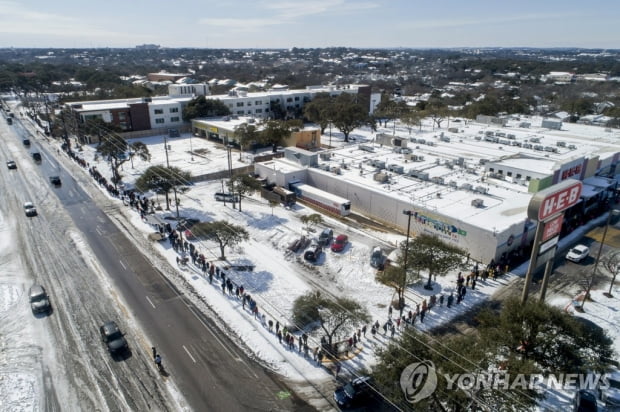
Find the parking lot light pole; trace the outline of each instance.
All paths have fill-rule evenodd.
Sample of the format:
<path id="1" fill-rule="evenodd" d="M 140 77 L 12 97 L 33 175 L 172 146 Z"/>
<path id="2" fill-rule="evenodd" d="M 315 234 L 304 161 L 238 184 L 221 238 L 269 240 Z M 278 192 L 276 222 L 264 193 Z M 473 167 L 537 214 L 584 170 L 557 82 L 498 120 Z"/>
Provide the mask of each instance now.
<path id="1" fill-rule="evenodd" d="M 582 312 L 584 311 L 584 307 L 586 300 L 588 297 L 595 279 L 596 273 L 600 259 L 603 247 L 606 237 L 612 216 L 620 215 L 620 210 L 613 209 L 608 212 L 608 216 L 605 225 L 604 230 L 600 244 L 597 254 L 594 266 L 590 279 L 588 283 L 586 291 L 581 304 L 577 309 Z"/>

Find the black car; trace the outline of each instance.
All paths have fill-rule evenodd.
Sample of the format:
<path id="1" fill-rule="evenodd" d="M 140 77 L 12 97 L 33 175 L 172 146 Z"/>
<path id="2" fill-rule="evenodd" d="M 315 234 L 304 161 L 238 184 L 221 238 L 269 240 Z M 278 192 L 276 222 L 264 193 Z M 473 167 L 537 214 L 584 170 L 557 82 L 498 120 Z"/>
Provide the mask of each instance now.
<path id="1" fill-rule="evenodd" d="M 51 184 L 53 184 L 55 186 L 60 186 L 61 184 L 61 180 L 59 176 L 51 176 L 49 177 Z"/>
<path id="2" fill-rule="evenodd" d="M 363 406 L 371 401 L 373 397 L 374 391 L 371 385 L 373 379 L 369 376 L 363 376 L 354 379 L 345 385 L 338 387 L 334 393 L 334 399 L 340 408 L 345 409 L 355 407 Z"/>
<path id="3" fill-rule="evenodd" d="M 15 161 L 10 160 L 12 161 L 7 161 L 7 165 L 8 169 L 17 169 L 17 165 L 16 165 Z"/>
<path id="4" fill-rule="evenodd" d="M 311 262 L 316 262 L 319 258 L 322 252 L 322 246 L 319 244 L 314 242 L 310 245 L 309 249 L 304 252 L 304 259 Z"/>
<path id="5" fill-rule="evenodd" d="M 51 313 L 51 306 L 49 298 L 44 287 L 40 285 L 35 284 L 30 288 L 29 293 L 29 299 L 31 307 L 33 313 Z"/>
<path id="6" fill-rule="evenodd" d="M 100 327 L 100 331 L 101 337 L 104 343 L 106 343 L 108 350 L 113 354 L 122 353 L 128 349 L 128 344 L 123 334 L 120 330 L 116 322 L 112 321 L 108 321 Z"/>
<path id="7" fill-rule="evenodd" d="M 22 142 L 24 146 L 29 147 L 30 145 L 30 140 L 28 139 L 23 139 Z"/>
<path id="8" fill-rule="evenodd" d="M 597 405 L 597 401 L 595 395 L 587 390 L 581 389 L 576 392 L 573 401 L 573 412 L 597 412 L 598 408 Z"/>
<path id="9" fill-rule="evenodd" d="M 41 154 L 38 152 L 33 152 L 32 154 L 32 158 L 33 158 L 35 162 L 41 162 L 42 160 Z"/>

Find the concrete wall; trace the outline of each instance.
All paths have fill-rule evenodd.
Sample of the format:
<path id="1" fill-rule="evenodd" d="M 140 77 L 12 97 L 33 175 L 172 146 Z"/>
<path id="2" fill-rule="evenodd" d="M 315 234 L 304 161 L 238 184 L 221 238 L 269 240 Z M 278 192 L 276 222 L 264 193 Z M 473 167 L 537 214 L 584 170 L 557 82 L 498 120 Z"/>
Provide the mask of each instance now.
<path id="1" fill-rule="evenodd" d="M 320 189 L 351 200 L 353 211 L 366 215 L 375 220 L 406 233 L 408 216 L 403 214 L 403 210 L 410 210 L 418 212 L 418 217 L 412 217 L 411 226 L 411 235 L 426 233 L 437 236 L 446 242 L 469 251 L 471 257 L 487 264 L 491 259 L 497 259 L 504 251 L 512 249 L 518 246 L 523 231 L 521 225 L 517 225 L 504 232 L 498 233 L 494 231 L 493 227 L 480 228 L 443 215 L 436 211 L 428 210 L 421 206 L 398 199 L 387 197 L 380 191 L 359 185 L 343 179 L 338 179 L 328 173 L 313 169 L 308 169 L 307 183 Z M 507 244 L 511 234 L 513 236 L 509 247 Z"/>

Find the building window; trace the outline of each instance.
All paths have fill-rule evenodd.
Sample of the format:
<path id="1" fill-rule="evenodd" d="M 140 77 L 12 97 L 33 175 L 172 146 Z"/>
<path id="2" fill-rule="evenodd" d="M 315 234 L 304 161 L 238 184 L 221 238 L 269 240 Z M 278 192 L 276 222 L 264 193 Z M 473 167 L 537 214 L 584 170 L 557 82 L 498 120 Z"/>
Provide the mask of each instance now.
<path id="1" fill-rule="evenodd" d="M 287 104 L 288 103 L 293 101 L 294 100 L 290 97 L 286 99 Z"/>
<path id="2" fill-rule="evenodd" d="M 498 172 L 498 174 L 503 174 L 503 170 L 499 169 Z"/>
<path id="3" fill-rule="evenodd" d="M 494 172 L 494 168 L 491 168 L 490 166 L 489 170 L 490 172 Z"/>
<path id="4" fill-rule="evenodd" d="M 127 117 L 125 116 L 128 115 L 124 112 L 120 112 L 119 114 L 118 112 L 118 117 L 121 122 L 126 120 Z"/>
<path id="5" fill-rule="evenodd" d="M 260 109 L 255 109 L 255 113 L 262 113 L 262 109 L 258 108 Z"/>
<path id="6" fill-rule="evenodd" d="M 246 106 L 252 106 L 252 103 L 251 102 L 247 102 Z"/>
<path id="7" fill-rule="evenodd" d="M 521 174 L 517 174 L 516 177 L 517 179 L 521 179 L 522 175 Z"/>
<path id="8" fill-rule="evenodd" d="M 255 105 L 262 105 L 262 101 L 258 100 L 256 102 L 255 100 Z"/>
<path id="9" fill-rule="evenodd" d="M 507 174 L 508 177 L 511 177 L 512 176 L 512 172 L 510 171 L 508 171 Z"/>
<path id="10" fill-rule="evenodd" d="M 527 180 L 529 182 L 531 179 L 530 175 L 529 177 L 528 175 L 526 178 L 526 182 Z"/>
<path id="11" fill-rule="evenodd" d="M 244 111 L 242 110 L 238 111 L 237 110 L 237 115 L 243 115 L 244 113 Z"/>
<path id="12" fill-rule="evenodd" d="M 163 124 L 165 123 L 165 119 L 161 118 L 156 118 L 155 121 L 156 124 Z"/>
<path id="13" fill-rule="evenodd" d="M 163 114 L 163 109 L 155 109 L 154 112 L 154 114 Z"/>
<path id="14" fill-rule="evenodd" d="M 170 108 L 170 113 L 178 113 L 179 110 L 178 107 L 172 107 L 174 108 Z"/>
<path id="15" fill-rule="evenodd" d="M 296 101 L 299 101 L 300 100 L 299 96 L 297 96 L 293 99 Z"/>
<path id="16" fill-rule="evenodd" d="M 236 105 L 238 107 L 243 107 L 244 105 L 244 103 L 242 102 L 237 102 Z"/>
<path id="17" fill-rule="evenodd" d="M 170 118 L 171 122 L 179 122 L 180 120 L 181 119 L 177 116 L 173 117 Z"/>

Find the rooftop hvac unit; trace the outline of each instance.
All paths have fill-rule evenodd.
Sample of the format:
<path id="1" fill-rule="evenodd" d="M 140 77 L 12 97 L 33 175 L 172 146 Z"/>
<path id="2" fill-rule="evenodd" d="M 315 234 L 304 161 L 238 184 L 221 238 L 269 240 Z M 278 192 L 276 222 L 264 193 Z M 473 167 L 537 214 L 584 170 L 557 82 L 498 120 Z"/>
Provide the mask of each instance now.
<path id="1" fill-rule="evenodd" d="M 452 187 L 456 188 L 457 186 L 457 182 L 452 180 L 448 182 L 448 184 L 451 188 Z"/>
<path id="2" fill-rule="evenodd" d="M 404 168 L 402 165 L 394 164 L 390 164 L 388 170 L 395 173 L 402 174 L 404 173 Z"/>
<path id="3" fill-rule="evenodd" d="M 331 156 L 331 154 L 330 153 L 326 153 L 324 152 L 325 153 L 320 153 L 319 155 L 321 160 L 330 160 Z"/>
<path id="4" fill-rule="evenodd" d="M 477 208 L 481 208 L 484 207 L 484 203 L 483 199 L 481 199 L 477 198 L 479 199 L 474 199 L 471 201 L 471 205 Z"/>
<path id="5" fill-rule="evenodd" d="M 322 170 L 329 171 L 330 169 L 330 165 L 328 164 L 321 164 L 320 167 Z"/>
<path id="6" fill-rule="evenodd" d="M 436 184 L 444 184 L 444 178 L 442 177 L 436 176 L 432 178 L 431 181 Z"/>
<path id="7" fill-rule="evenodd" d="M 484 186 L 476 186 L 475 189 L 475 191 L 479 193 L 486 194 L 488 192 L 488 188 Z"/>
<path id="8" fill-rule="evenodd" d="M 472 190 L 473 187 L 472 184 L 468 183 L 463 183 L 460 187 L 461 189 L 466 190 Z"/>
<path id="9" fill-rule="evenodd" d="M 373 178 L 374 180 L 381 183 L 384 183 L 388 181 L 388 176 L 385 172 L 374 173 Z"/>
<path id="10" fill-rule="evenodd" d="M 374 159 L 370 162 L 371 165 L 380 169 L 385 169 L 386 165 L 385 161 Z"/>
<path id="11" fill-rule="evenodd" d="M 341 174 L 341 170 L 340 167 L 334 166 L 332 167 L 331 168 L 331 172 L 335 174 L 339 175 Z"/>
<path id="12" fill-rule="evenodd" d="M 373 147 L 369 145 L 360 144 L 358 147 L 359 150 L 361 150 L 369 152 L 374 152 L 374 147 Z"/>

